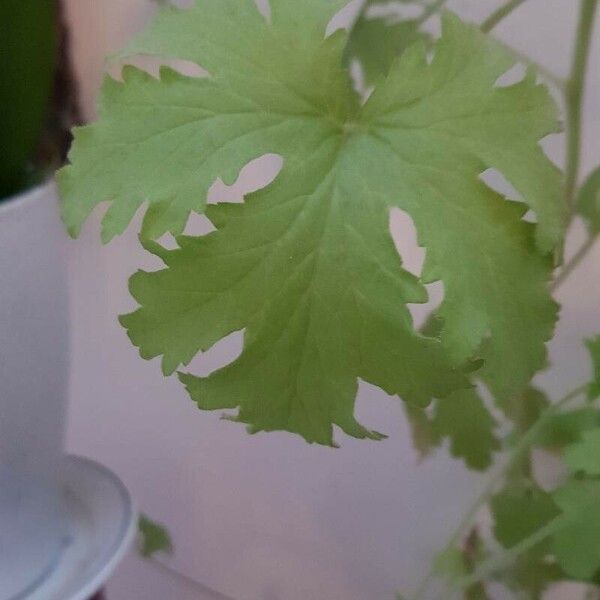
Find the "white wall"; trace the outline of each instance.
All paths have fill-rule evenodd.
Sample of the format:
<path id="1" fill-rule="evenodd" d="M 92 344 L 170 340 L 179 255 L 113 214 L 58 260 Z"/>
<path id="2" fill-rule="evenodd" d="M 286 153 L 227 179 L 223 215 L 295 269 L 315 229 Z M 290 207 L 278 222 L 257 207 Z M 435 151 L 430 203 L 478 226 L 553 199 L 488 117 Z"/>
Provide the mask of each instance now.
<path id="1" fill-rule="evenodd" d="M 98 243 L 98 213 L 87 224 L 80 239 L 69 244 L 72 288 L 73 352 L 69 446 L 72 451 L 94 457 L 113 468 L 124 480 L 145 512 L 168 525 L 178 549 L 173 563 L 177 568 L 240 600 L 355 600 L 393 598 L 393 590 L 410 588 L 426 567 L 430 555 L 441 543 L 481 481 L 456 462 L 443 457 L 418 465 L 398 401 L 367 385 L 361 389 L 358 410 L 366 424 L 389 434 L 390 440 L 378 444 L 343 438 L 341 450 L 312 447 L 284 433 L 248 437 L 240 426 L 220 421 L 218 415 L 198 412 L 176 380 L 162 378 L 158 363 L 141 361 L 116 321 L 116 315 L 134 308 L 126 289 L 127 277 L 138 267 L 152 263 L 139 247 L 133 229 L 104 249 Z M 154 5 L 148 0 L 67 0 L 86 112 L 93 115 L 93 98 L 101 77 L 102 55 L 118 46 L 144 24 Z M 543 378 L 549 389 L 557 395 L 589 374 L 587 358 L 579 343 L 582 336 L 600 330 L 600 245 L 559 298 L 565 303 L 559 337 L 552 347 L 552 358 L 562 361 L 554 374 Z M 566 75 L 577 4 L 576 0 L 531 0 L 497 29 L 498 35 L 561 75 Z M 199 597 L 156 574 L 132 555 L 120 569 L 109 586 L 110 600 L 185 600 Z M 584 164 L 586 172 L 600 162 L 600 29 L 598 23 L 593 51 L 592 80 L 585 111 Z M 499 3 L 492 0 L 457 0 L 449 4 L 467 17 L 481 19 Z M 234 342 L 221 345 L 210 359 L 217 361 L 233 351 Z M 558 137 L 550 142 L 552 155 L 560 161 L 561 141 Z"/>

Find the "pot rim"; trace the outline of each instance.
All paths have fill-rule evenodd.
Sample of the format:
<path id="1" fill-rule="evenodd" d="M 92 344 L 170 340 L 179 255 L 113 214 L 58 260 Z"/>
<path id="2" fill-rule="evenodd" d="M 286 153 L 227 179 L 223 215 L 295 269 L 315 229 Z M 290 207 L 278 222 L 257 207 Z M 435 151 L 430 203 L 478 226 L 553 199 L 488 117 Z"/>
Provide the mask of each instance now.
<path id="1" fill-rule="evenodd" d="M 0 219 L 1 221 L 17 211 L 25 210 L 33 205 L 37 204 L 39 200 L 45 196 L 47 192 L 55 188 L 55 182 L 53 176 L 43 182 L 11 196 L 6 197 L 0 201 Z"/>

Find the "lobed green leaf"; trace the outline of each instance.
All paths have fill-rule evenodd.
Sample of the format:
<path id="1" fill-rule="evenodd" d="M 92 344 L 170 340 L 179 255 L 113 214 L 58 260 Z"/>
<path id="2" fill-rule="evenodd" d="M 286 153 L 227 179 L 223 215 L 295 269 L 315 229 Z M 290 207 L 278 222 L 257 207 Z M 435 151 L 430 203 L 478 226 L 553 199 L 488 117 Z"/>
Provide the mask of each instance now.
<path id="1" fill-rule="evenodd" d="M 100 122 L 77 131 L 69 165 L 59 174 L 64 218 L 74 235 L 94 206 L 106 199 L 111 203 L 102 223 L 104 240 L 123 231 L 141 204 L 148 203 L 142 232 L 145 239 L 181 232 L 191 211 L 205 211 L 217 230 L 204 238 L 178 238 L 180 249 L 168 251 L 146 243 L 166 264 L 166 270 L 134 275 L 130 287 L 141 308 L 121 320 L 144 359 L 161 356 L 165 373 L 170 374 L 232 331 L 244 330 L 244 349 L 238 360 L 205 378 L 181 373 L 181 379 L 201 409 L 238 409 L 235 419 L 247 423 L 252 431 L 285 429 L 322 444 L 333 444 L 333 424 L 355 437 L 382 438 L 354 420 L 354 404 L 359 377 L 418 406 L 469 386 L 463 369 L 478 352 L 485 358 L 484 376 L 495 395 L 506 398 L 520 389 L 545 362 L 545 342 L 552 334 L 557 311 L 546 287 L 550 271 L 549 253 L 562 236 L 564 216 L 559 173 L 542 152 L 538 140 L 557 129 L 554 103 L 532 73 L 515 85 L 498 88 L 496 81 L 514 62 L 510 54 L 476 29 L 447 14 L 430 63 L 421 44 L 413 45 L 396 61 L 364 107 L 360 105 L 341 66 L 347 38 L 342 31 L 324 39 L 326 24 L 344 2 L 273 0 L 270 20 L 263 19 L 251 0 L 197 0 L 191 9 L 165 8 L 121 56 L 142 53 L 193 61 L 209 71 L 210 78 L 191 79 L 164 68 L 158 81 L 129 67 L 122 83 L 107 80 L 100 100 Z M 218 176 L 229 183 L 249 160 L 266 153 L 280 153 L 284 162 L 281 173 L 270 186 L 246 197 L 244 204 L 206 207 L 206 190 Z M 390 208 L 398 207 L 411 215 L 428 257 L 420 280 L 404 270 L 388 230 Z M 441 280 L 446 294 L 439 312 L 444 324 L 440 340 L 414 330 L 407 305 L 428 300 L 424 283 Z M 523 203 L 509 202 L 480 181 L 486 169 L 498 169 L 522 196 Z M 528 207 L 536 211 L 537 226 L 521 220 Z"/>

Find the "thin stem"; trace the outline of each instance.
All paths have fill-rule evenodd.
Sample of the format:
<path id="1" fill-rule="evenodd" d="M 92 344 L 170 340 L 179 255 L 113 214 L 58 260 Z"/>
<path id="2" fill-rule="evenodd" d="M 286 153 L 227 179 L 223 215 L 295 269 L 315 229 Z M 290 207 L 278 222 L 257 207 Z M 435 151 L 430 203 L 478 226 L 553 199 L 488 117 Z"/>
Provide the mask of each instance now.
<path id="1" fill-rule="evenodd" d="M 210 598 L 213 600 L 234 600 L 233 598 L 217 591 L 190 577 L 182 573 L 170 566 L 155 558 L 148 558 L 147 563 L 157 570 L 162 572 L 165 575 L 177 581 L 190 589 L 195 591 L 203 598 Z"/>
<path id="2" fill-rule="evenodd" d="M 491 31 L 494 27 L 527 0 L 509 0 L 495 11 L 482 23 L 481 28 L 482 31 L 487 32 Z"/>
<path id="3" fill-rule="evenodd" d="M 564 266 L 550 286 L 550 290 L 553 292 L 557 290 L 569 277 L 573 272 L 581 263 L 584 260 L 595 244 L 598 238 L 591 234 L 586 241 L 568 263 Z"/>
<path id="4" fill-rule="evenodd" d="M 512 468 L 530 448 L 538 437 L 540 433 L 548 423 L 558 412 L 572 401 L 585 393 L 587 386 L 583 385 L 568 393 L 548 408 L 529 429 L 513 448 L 504 465 L 492 475 L 483 489 L 469 508 L 450 537 L 442 552 L 452 548 L 457 544 L 471 526 L 479 511 L 491 498 L 497 486 L 505 476 L 506 472 Z M 433 565 L 420 583 L 411 600 L 420 600 L 424 598 L 428 586 L 434 576 Z"/>
<path id="5" fill-rule="evenodd" d="M 567 205 L 572 213 L 574 208 L 580 164 L 581 150 L 582 108 L 590 46 L 598 0 L 582 0 L 580 11 L 575 50 L 570 73 L 566 88 L 567 136 L 567 158 L 565 178 L 565 197 Z"/>

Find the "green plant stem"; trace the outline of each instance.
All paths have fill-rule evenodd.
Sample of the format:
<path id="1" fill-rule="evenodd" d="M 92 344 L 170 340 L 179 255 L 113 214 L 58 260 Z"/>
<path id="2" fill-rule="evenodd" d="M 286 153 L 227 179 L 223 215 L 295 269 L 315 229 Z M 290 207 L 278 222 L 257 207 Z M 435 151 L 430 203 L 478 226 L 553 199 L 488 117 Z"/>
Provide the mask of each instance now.
<path id="1" fill-rule="evenodd" d="M 573 272 L 581 263 L 589 253 L 595 244 L 598 238 L 594 235 L 590 235 L 586 241 L 577 252 L 562 269 L 550 286 L 550 290 L 554 292 L 566 281 Z"/>
<path id="2" fill-rule="evenodd" d="M 481 25 L 481 30 L 485 32 L 491 31 L 495 26 L 516 9 L 523 4 L 527 0 L 510 0 L 501 6 L 488 17 Z"/>
<path id="3" fill-rule="evenodd" d="M 567 158 L 565 176 L 565 197 L 567 205 L 572 214 L 574 208 L 579 174 L 581 151 L 582 110 L 585 82 L 592 34 L 598 0 L 581 0 L 580 10 L 575 49 L 569 78 L 566 85 L 565 92 L 567 119 Z"/>
<path id="4" fill-rule="evenodd" d="M 184 574 L 155 558 L 148 558 L 147 563 L 155 569 L 172 579 L 177 581 L 189 589 L 198 593 L 200 598 L 210 598 L 213 600 L 234 600 L 233 598 L 219 592 Z"/>
<path id="5" fill-rule="evenodd" d="M 546 425 L 559 411 L 586 391 L 587 386 L 583 385 L 568 393 L 548 408 L 544 412 L 512 449 L 505 463 L 490 478 L 482 490 L 468 509 L 444 547 L 442 553 L 451 549 L 458 543 L 472 525 L 479 511 L 491 498 L 498 485 L 502 481 L 506 474 L 522 457 L 524 453 L 528 451 Z M 411 600 L 422 600 L 429 584 L 434 576 L 433 565 L 420 583 L 415 593 Z"/>

